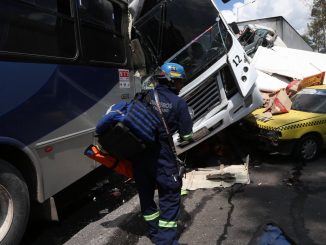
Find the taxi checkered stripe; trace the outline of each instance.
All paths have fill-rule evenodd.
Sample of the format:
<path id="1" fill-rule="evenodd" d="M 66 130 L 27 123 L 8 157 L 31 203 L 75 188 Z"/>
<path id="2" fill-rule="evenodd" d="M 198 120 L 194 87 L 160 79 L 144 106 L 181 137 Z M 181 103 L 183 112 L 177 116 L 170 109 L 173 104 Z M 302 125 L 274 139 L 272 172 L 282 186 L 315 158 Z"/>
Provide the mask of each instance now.
<path id="1" fill-rule="evenodd" d="M 281 132 L 283 130 L 293 129 L 303 127 L 316 126 L 321 124 L 325 124 L 326 122 L 326 120 L 322 120 L 320 121 L 316 121 L 305 123 L 296 124 L 292 125 L 284 126 L 280 127 Z"/>
<path id="2" fill-rule="evenodd" d="M 303 127 L 316 126 L 322 124 L 326 124 L 326 120 L 319 120 L 321 121 L 316 121 L 304 123 L 294 124 L 292 125 L 282 126 L 278 128 L 270 127 L 272 126 L 259 125 L 259 128 L 272 131 L 276 131 L 280 130 L 281 131 L 286 130 L 299 128 Z"/>
<path id="3" fill-rule="evenodd" d="M 272 130 L 270 131 L 277 130 L 276 128 L 268 126 L 259 125 L 259 128 L 267 130 Z"/>

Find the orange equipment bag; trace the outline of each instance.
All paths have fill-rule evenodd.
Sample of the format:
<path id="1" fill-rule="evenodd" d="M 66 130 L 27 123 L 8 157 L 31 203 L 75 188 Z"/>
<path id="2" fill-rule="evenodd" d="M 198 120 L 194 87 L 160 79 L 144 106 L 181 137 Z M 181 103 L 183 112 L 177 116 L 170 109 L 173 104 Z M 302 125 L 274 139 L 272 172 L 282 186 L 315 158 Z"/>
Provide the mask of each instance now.
<path id="1" fill-rule="evenodd" d="M 123 175 L 129 178 L 133 178 L 132 164 L 130 161 L 126 160 L 120 160 L 114 157 L 104 153 L 100 151 L 98 147 L 94 145 L 89 145 L 84 152 L 84 156 L 85 155 L 90 158 L 111 169 L 118 173 Z"/>

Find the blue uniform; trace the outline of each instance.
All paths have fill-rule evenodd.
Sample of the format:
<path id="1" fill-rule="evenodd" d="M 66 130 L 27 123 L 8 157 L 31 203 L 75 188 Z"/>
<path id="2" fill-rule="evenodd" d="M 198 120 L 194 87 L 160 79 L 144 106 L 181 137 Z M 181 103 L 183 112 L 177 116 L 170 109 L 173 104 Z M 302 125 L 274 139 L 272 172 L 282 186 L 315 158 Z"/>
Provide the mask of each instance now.
<path id="1" fill-rule="evenodd" d="M 163 125 L 159 130 L 159 140 L 155 145 L 148 149 L 140 156 L 134 160 L 134 176 L 138 190 L 140 200 L 141 210 L 145 220 L 149 226 L 149 236 L 156 245 L 163 245 L 178 244 L 176 239 L 177 223 L 180 205 L 180 194 L 182 183 L 181 178 L 178 178 L 178 171 L 174 154 L 169 143 L 168 138 Z M 192 122 L 186 102 L 175 94 L 168 86 L 159 84 L 155 89 L 158 93 L 160 102 L 160 106 L 167 124 L 171 133 L 178 131 L 181 136 L 189 136 L 192 132 Z M 159 209 L 154 201 L 154 193 L 156 188 L 158 189 L 159 199 Z M 156 109 L 153 92 L 150 92 L 151 103 Z"/>

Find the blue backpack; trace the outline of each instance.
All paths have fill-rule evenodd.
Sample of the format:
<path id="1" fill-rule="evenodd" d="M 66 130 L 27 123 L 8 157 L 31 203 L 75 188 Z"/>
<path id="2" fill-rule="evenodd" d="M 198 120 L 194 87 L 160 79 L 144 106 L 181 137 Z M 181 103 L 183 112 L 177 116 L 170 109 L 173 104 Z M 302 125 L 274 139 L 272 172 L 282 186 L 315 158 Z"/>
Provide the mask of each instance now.
<path id="1" fill-rule="evenodd" d="M 156 141 L 158 136 L 158 129 L 161 125 L 161 121 L 152 108 L 145 100 L 144 97 L 148 94 L 140 94 L 129 102 L 121 101 L 111 106 L 106 115 L 101 118 L 96 127 L 96 133 L 100 144 L 105 150 L 121 159 L 127 159 L 131 157 L 130 155 L 135 155 L 134 151 L 137 153 L 146 148 L 146 145 L 150 144 Z"/>

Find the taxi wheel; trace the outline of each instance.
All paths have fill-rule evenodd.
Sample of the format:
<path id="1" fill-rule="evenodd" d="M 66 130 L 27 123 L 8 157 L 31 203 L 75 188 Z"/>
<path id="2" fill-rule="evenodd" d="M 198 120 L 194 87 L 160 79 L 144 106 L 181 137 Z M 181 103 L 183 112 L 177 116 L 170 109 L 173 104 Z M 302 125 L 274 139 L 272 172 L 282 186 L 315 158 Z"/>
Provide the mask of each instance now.
<path id="1" fill-rule="evenodd" d="M 310 161 L 314 159 L 315 159 L 319 152 L 320 144 L 320 140 L 314 135 L 305 135 L 307 136 L 303 136 L 298 143 L 295 150 L 295 155 L 298 159 L 306 161 Z"/>

